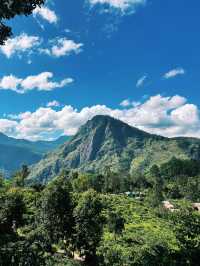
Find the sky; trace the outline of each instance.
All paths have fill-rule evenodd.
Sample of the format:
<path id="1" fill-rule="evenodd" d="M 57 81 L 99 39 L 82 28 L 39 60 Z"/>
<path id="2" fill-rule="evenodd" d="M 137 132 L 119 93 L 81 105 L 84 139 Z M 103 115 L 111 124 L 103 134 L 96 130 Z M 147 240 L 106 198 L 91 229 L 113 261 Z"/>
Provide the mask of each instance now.
<path id="1" fill-rule="evenodd" d="M 8 136 L 27 139 L 32 141 L 55 139 L 62 135 L 74 135 L 82 124 L 98 114 L 109 115 L 148 132 L 168 137 L 181 136 L 200 137 L 200 51 L 200 18 L 199 14 L 200 6 L 200 1 L 172 0 L 165 1 L 157 0 L 75 0 L 63 1 L 49 0 L 42 8 L 37 8 L 30 17 L 17 17 L 7 22 L 13 29 L 13 37 L 0 47 L 0 131 Z"/>

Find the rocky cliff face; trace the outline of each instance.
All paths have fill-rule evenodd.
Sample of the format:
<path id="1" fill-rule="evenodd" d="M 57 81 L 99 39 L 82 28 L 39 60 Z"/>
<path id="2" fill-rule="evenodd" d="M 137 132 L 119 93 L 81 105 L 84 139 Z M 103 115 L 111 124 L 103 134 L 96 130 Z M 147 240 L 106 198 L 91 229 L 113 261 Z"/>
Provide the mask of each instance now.
<path id="1" fill-rule="evenodd" d="M 177 139 L 171 139 L 149 134 L 136 128 L 131 127 L 124 123 L 108 116 L 96 116 L 81 127 L 78 133 L 67 143 L 54 152 L 50 154 L 33 167 L 29 179 L 35 182 L 42 182 L 44 183 L 56 176 L 64 169 L 76 169 L 83 172 L 102 172 L 107 166 L 111 167 L 115 171 L 122 172 L 146 171 L 153 163 L 162 163 L 168 160 L 173 156 L 176 156 L 180 158 L 191 158 L 200 151 L 200 140 L 194 139 L 187 139 L 183 138 Z"/>

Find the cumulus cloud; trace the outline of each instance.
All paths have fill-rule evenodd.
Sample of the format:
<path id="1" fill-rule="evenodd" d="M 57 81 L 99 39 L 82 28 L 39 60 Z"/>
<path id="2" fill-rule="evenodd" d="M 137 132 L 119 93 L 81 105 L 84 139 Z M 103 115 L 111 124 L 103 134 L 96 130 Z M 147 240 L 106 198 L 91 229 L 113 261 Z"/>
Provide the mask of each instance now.
<path id="1" fill-rule="evenodd" d="M 7 90 L 17 90 L 17 89 L 20 84 L 22 80 L 22 79 L 16 77 L 12 75 L 8 75 L 10 76 L 6 76 L 1 79 L 0 80 L 0 89 Z"/>
<path id="2" fill-rule="evenodd" d="M 184 136 L 200 137 L 200 127 L 199 110 L 197 106 L 187 103 L 187 99 L 178 95 L 171 97 L 162 97 L 160 94 L 149 98 L 144 103 L 137 106 L 131 106 L 124 109 L 113 109 L 103 105 L 97 105 L 90 107 L 86 107 L 80 110 L 75 109 L 71 106 L 66 106 L 62 107 L 58 110 L 56 110 L 51 107 L 40 108 L 33 112 L 27 112 L 12 116 L 7 117 L 8 119 L 0 119 L 0 131 L 10 136 L 32 140 L 44 139 L 49 140 L 64 134 L 67 135 L 74 135 L 82 124 L 96 115 L 109 115 L 125 122 L 132 126 L 139 128 L 153 134 L 159 134 L 167 137 Z"/>
<path id="3" fill-rule="evenodd" d="M 55 12 L 56 11 L 54 11 L 49 8 L 45 6 L 41 6 L 43 7 L 37 7 L 33 12 L 33 14 L 35 17 L 38 16 L 45 20 L 49 23 L 52 24 L 56 24 L 58 21 L 58 17 Z"/>
<path id="4" fill-rule="evenodd" d="M 174 78 L 175 77 L 179 75 L 184 75 L 185 74 L 185 70 L 182 68 L 176 68 L 169 71 L 170 72 L 165 73 L 163 77 L 166 79 Z"/>
<path id="5" fill-rule="evenodd" d="M 45 54 L 57 57 L 67 56 L 73 53 L 77 54 L 81 52 L 82 50 L 83 44 L 81 43 L 76 43 L 75 41 L 65 38 L 58 38 L 50 42 L 54 43 L 52 47 L 43 49 L 40 49 L 40 52 Z"/>
<path id="6" fill-rule="evenodd" d="M 11 58 L 14 54 L 20 55 L 25 52 L 30 52 L 35 48 L 39 46 L 41 42 L 40 38 L 37 36 L 30 36 L 25 33 L 23 33 L 14 38 L 8 39 L 5 44 L 6 45 L 1 46 L 0 49 L 1 53 L 3 53 L 7 58 Z"/>
<path id="7" fill-rule="evenodd" d="M 136 87 L 139 88 L 143 86 L 145 81 L 146 81 L 147 77 L 147 75 L 142 76 L 138 81 L 137 80 Z"/>
<path id="8" fill-rule="evenodd" d="M 135 12 L 135 9 L 139 6 L 144 5 L 146 4 L 146 0 L 88 0 L 91 5 L 93 6 L 98 4 L 101 5 L 106 5 L 112 8 L 120 10 L 122 12 L 124 12 L 131 9 L 132 12 Z"/>
<path id="9" fill-rule="evenodd" d="M 0 47 L 0 52 L 6 56 L 7 58 L 11 58 L 12 56 L 17 55 L 21 57 L 24 53 L 29 55 L 34 54 L 39 51 L 40 53 L 45 54 L 59 58 L 59 57 L 66 56 L 73 54 L 78 54 L 82 51 L 83 43 L 78 43 L 73 40 L 65 38 L 56 38 L 50 41 L 50 43 L 45 46 L 43 40 L 43 39 L 38 36 L 31 36 L 24 33 L 20 34 L 20 35 L 10 39 L 6 41 L 5 45 L 1 46 Z M 28 62 L 31 61 L 29 58 Z"/>
<path id="10" fill-rule="evenodd" d="M 180 107 L 180 108 L 174 110 L 171 114 L 172 120 L 178 125 L 183 125 L 191 127 L 199 123 L 199 112 L 198 107 L 192 104 L 185 104 L 185 105 Z"/>
<path id="11" fill-rule="evenodd" d="M 23 79 L 24 78 L 20 78 L 13 76 L 14 75 L 5 76 L 1 79 L 0 80 L 0 90 L 10 90 L 22 94 L 32 90 L 45 91 L 51 91 L 57 88 L 61 88 L 74 82 L 72 81 L 75 81 L 71 78 L 67 78 L 62 80 L 58 82 L 56 81 L 52 81 L 53 75 L 53 73 L 49 72 L 42 72 L 41 74 L 29 76 Z"/>

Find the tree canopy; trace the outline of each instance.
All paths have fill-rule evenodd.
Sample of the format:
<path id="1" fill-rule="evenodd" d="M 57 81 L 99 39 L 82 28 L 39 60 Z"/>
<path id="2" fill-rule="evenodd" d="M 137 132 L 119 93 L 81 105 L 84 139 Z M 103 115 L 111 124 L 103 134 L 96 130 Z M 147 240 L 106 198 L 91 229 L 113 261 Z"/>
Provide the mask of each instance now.
<path id="1" fill-rule="evenodd" d="M 23 15 L 27 16 L 31 14 L 36 7 L 41 5 L 44 4 L 45 0 L 1 0 L 0 7 L 0 45 L 1 45 L 5 44 L 5 41 L 12 36 L 12 31 L 11 27 L 7 26 L 5 23 L 6 20 L 9 20 L 13 18 L 18 15 Z"/>
<path id="2" fill-rule="evenodd" d="M 197 265 L 199 254 L 200 228 L 200 214 L 190 199 L 199 199 L 199 176 L 187 177 L 180 176 L 180 180 L 172 178 L 172 181 L 165 177 L 162 171 L 162 166 L 154 165 L 150 170 L 152 186 L 142 188 L 141 184 L 132 191 L 133 197 L 126 192 L 119 192 L 118 186 L 112 186 L 110 191 L 104 188 L 107 176 L 111 185 L 116 175 L 112 174 L 108 176 L 65 172 L 44 186 L 37 186 L 27 187 L 26 177 L 29 171 L 25 165 L 9 183 L 2 178 L 0 190 L 0 266 L 37 265 L 51 266 L 56 265 L 65 266 L 79 266 L 79 260 L 84 261 L 84 265 L 113 266 L 125 265 L 130 266 L 158 265 L 162 266 L 177 265 Z M 180 199 L 168 198 L 174 207 L 173 211 L 164 208 L 161 201 L 171 194 L 176 198 L 175 187 L 179 190 Z M 128 177 L 127 181 L 135 185 Z M 123 191 L 123 184 L 119 191 Z"/>

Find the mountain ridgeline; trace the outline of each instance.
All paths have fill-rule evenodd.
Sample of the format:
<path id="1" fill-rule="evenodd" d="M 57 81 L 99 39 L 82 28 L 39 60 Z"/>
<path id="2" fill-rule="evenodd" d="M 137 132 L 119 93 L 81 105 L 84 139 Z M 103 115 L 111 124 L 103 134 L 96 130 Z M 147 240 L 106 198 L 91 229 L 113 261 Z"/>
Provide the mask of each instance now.
<path id="1" fill-rule="evenodd" d="M 45 154 L 57 148 L 62 144 L 67 141 L 67 137 L 62 137 L 55 141 L 39 141 L 33 142 L 21 139 L 17 139 L 9 137 L 1 133 L 0 134 L 0 170 L 6 177 L 10 177 L 11 174 L 16 171 L 24 164 L 30 165 L 38 162 L 42 159 Z"/>
<path id="2" fill-rule="evenodd" d="M 76 135 L 68 142 L 63 145 L 55 151 L 51 153 L 33 167 L 30 174 L 29 179 L 32 182 L 39 182 L 46 183 L 64 170 L 76 169 L 77 171 L 84 172 L 101 173 L 109 167 L 116 172 L 130 173 L 147 171 L 153 164 L 161 164 L 168 161 L 174 156 L 178 158 L 185 159 L 192 158 L 190 159 L 200 160 L 200 140 L 192 138 L 174 138 L 172 139 L 150 134 L 130 126 L 119 120 L 106 116 L 99 115 L 90 120 L 84 125 L 80 129 Z"/>

